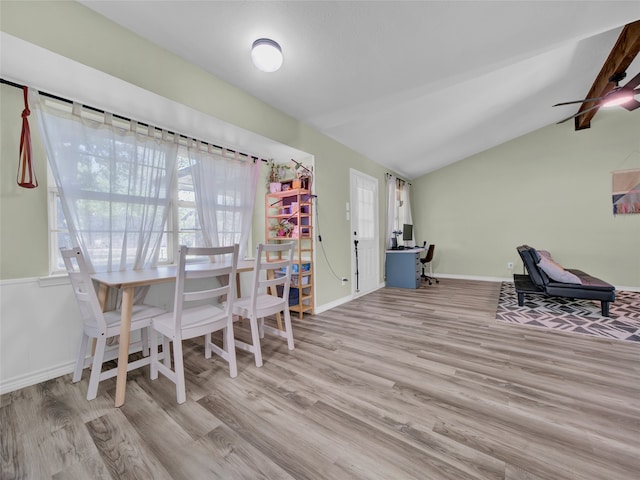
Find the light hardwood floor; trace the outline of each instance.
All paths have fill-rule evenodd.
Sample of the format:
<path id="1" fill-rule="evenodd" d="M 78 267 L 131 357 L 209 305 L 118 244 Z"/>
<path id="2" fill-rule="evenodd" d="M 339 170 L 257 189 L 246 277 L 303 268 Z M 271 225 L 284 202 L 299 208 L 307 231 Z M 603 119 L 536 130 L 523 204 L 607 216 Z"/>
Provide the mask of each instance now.
<path id="1" fill-rule="evenodd" d="M 267 337 L 263 343 L 264 367 L 256 368 L 250 355 L 239 351 L 239 376 L 231 380 L 226 363 L 218 359 L 204 360 L 202 342 L 186 342 L 187 403 L 176 405 L 174 385 L 162 377 L 152 383 L 147 367 L 130 374 L 125 406 L 113 408 L 114 379 L 100 383 L 97 400 L 85 401 L 88 371 L 79 384 L 72 384 L 70 375 L 1 396 L 1 478 L 53 479 L 419 479 L 598 480 L 637 479 L 640 468 L 640 345 L 499 323 L 495 320 L 499 283 L 447 280 L 417 290 L 383 289 L 321 314 L 294 320 L 295 351 L 288 351 L 283 340 Z"/>

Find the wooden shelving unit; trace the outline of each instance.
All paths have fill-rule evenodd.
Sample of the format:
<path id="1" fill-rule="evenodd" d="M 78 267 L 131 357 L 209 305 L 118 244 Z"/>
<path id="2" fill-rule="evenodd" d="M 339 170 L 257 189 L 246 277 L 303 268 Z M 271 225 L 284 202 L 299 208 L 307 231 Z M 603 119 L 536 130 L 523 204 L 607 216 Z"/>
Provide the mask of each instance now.
<path id="1" fill-rule="evenodd" d="M 291 189 L 286 191 L 266 194 L 265 209 L 265 238 L 268 243 L 291 241 L 295 242 L 295 247 L 292 278 L 290 292 L 290 311 L 298 313 L 300 319 L 306 311 L 314 315 L 314 287 L 313 248 L 313 232 L 312 201 L 311 192 L 303 189 Z M 278 227 L 282 222 L 287 222 L 291 228 L 288 232 L 280 231 Z"/>

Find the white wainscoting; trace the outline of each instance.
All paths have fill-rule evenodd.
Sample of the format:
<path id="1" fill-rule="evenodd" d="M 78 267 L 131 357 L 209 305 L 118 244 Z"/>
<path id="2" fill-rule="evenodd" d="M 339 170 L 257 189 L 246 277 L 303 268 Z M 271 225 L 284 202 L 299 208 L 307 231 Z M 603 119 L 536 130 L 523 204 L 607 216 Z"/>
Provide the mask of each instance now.
<path id="1" fill-rule="evenodd" d="M 67 277 L 52 279 L 32 278 L 0 281 L 0 394 L 15 390 L 72 372 L 78 345 L 82 331 L 82 322 L 77 304 Z"/>
<path id="2" fill-rule="evenodd" d="M 71 373 L 73 370 L 83 327 L 79 309 L 67 275 L 61 276 L 0 281 L 0 395 Z M 172 307 L 174 283 L 170 283 L 154 286 L 146 297 L 145 301 L 166 309 Z M 136 332 L 132 337 L 132 341 L 138 340 L 139 336 Z"/>
<path id="3" fill-rule="evenodd" d="M 31 278 L 0 281 L 0 395 L 52 379 L 72 372 L 82 331 L 82 319 L 67 275 L 53 277 Z M 144 301 L 167 309 L 173 308 L 174 282 L 153 286 Z M 243 292 L 249 292 L 251 275 L 241 275 Z"/>

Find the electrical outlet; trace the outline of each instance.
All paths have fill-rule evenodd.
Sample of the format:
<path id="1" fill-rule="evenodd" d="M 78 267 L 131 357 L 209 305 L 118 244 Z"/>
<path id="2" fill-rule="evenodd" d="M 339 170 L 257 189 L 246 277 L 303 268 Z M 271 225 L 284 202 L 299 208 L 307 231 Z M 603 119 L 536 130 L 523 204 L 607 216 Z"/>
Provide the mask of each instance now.
<path id="1" fill-rule="evenodd" d="M 509 262 L 507 263 L 507 267 L 509 270 L 513 270 L 514 266 L 513 262 Z"/>

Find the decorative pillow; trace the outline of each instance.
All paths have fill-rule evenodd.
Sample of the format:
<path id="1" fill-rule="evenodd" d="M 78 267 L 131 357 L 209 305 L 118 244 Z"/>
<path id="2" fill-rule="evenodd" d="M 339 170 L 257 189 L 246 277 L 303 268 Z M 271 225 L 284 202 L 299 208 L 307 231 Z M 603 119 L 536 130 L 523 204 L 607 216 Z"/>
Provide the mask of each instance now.
<path id="1" fill-rule="evenodd" d="M 542 255 L 538 266 L 553 280 L 564 283 L 578 284 L 582 284 L 581 280 L 574 274 L 565 270 L 562 266 L 550 259 Z"/>
<path id="2" fill-rule="evenodd" d="M 537 264 L 543 256 L 549 259 L 552 259 L 550 252 L 549 252 L 545 250 L 536 250 L 536 249 L 532 247 L 528 247 L 531 252 L 532 252 L 534 257 L 536 261 Z"/>
<path id="3" fill-rule="evenodd" d="M 537 250 L 538 254 L 542 257 L 546 257 L 546 258 L 551 260 L 552 258 L 551 253 L 545 250 Z"/>

